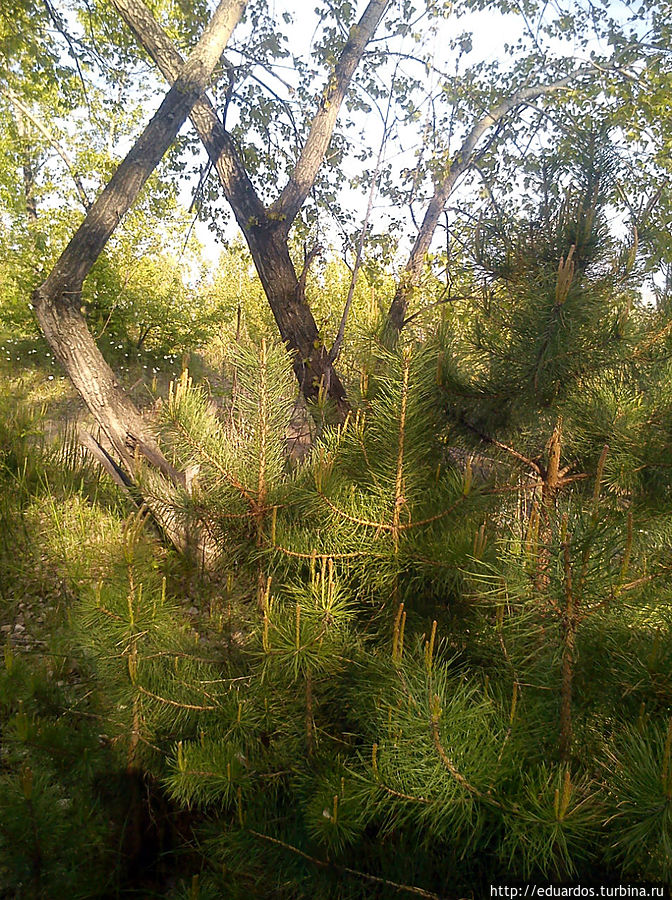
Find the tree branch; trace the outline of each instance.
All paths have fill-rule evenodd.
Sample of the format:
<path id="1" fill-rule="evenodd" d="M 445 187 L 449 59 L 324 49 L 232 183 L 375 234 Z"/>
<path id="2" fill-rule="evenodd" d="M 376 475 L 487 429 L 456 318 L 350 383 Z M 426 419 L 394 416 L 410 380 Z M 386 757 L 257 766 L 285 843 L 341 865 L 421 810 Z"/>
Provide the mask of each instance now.
<path id="1" fill-rule="evenodd" d="M 412 885 L 401 884 L 393 881 L 349 868 L 349 867 L 326 861 L 310 855 L 295 846 L 266 834 L 249 829 L 249 833 L 260 839 L 274 844 L 292 852 L 321 868 L 332 869 L 352 875 L 352 876 L 407 892 L 431 900 L 442 900 L 438 895 Z"/>
<path id="2" fill-rule="evenodd" d="M 54 149 L 64 163 L 73 180 L 79 198 L 82 205 L 87 213 L 91 206 L 81 180 L 68 156 L 61 145 L 46 127 L 38 120 L 9 88 L 0 84 L 0 91 L 34 126 Z"/>
<path id="3" fill-rule="evenodd" d="M 386 112 L 383 121 L 383 133 L 377 156 L 375 167 L 371 175 L 371 182 L 366 211 L 357 247 L 356 256 L 353 266 L 346 300 L 336 336 L 329 354 L 332 364 L 338 360 L 345 335 L 345 330 L 357 283 L 357 278 L 362 261 L 365 242 L 374 203 L 377 186 L 377 182 L 388 137 L 388 124 L 392 100 L 392 88 L 389 93 Z"/>
<path id="4" fill-rule="evenodd" d="M 190 118 L 219 176 L 227 200 L 230 204 L 238 222 L 244 232 L 255 222 L 259 224 L 265 219 L 265 209 L 254 188 L 237 153 L 233 140 L 222 124 L 213 105 L 206 95 L 202 95 L 191 111 Z M 110 0 L 111 5 L 115 8 L 135 36 L 138 42 L 150 55 L 168 82 L 174 85 L 185 65 L 183 58 L 175 48 L 142 0 Z"/>
<path id="5" fill-rule="evenodd" d="M 353 74 L 388 5 L 389 0 L 370 0 L 359 22 L 350 29 L 349 36 L 333 73 L 323 92 L 319 108 L 312 122 L 309 133 L 291 177 L 280 196 L 268 210 L 269 218 L 282 221 L 283 231 L 287 232 L 311 190 L 332 136 L 339 112 Z"/>
<path id="6" fill-rule="evenodd" d="M 532 100 L 566 87 L 582 75 L 589 74 L 593 67 L 584 66 L 576 69 L 562 79 L 543 85 L 528 86 L 516 92 L 494 107 L 475 123 L 458 150 L 447 163 L 443 178 L 436 180 L 434 193 L 430 201 L 389 310 L 385 329 L 387 341 L 393 340 L 402 328 L 408 303 L 416 286 L 440 216 L 459 179 L 467 172 L 474 162 L 477 147 L 484 134 L 519 106 Z"/>
<path id="7" fill-rule="evenodd" d="M 78 295 L 84 280 L 119 222 L 135 200 L 140 190 L 175 138 L 185 119 L 203 91 L 244 8 L 247 0 L 221 0 L 218 8 L 174 85 L 170 89 L 159 108 L 88 213 L 84 221 L 66 248 L 39 292 L 54 299 L 58 295 Z"/>

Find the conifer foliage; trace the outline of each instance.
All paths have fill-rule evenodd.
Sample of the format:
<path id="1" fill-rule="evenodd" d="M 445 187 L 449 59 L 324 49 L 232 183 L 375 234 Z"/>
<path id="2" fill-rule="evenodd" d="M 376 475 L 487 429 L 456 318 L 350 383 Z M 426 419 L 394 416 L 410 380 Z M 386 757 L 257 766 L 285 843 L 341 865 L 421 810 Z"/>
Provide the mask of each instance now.
<path id="1" fill-rule="evenodd" d="M 485 280 L 484 307 L 466 319 L 455 313 L 450 332 L 370 363 L 359 411 L 319 443 L 310 462 L 291 472 L 283 469 L 279 450 L 274 479 L 256 479 L 265 421 L 268 446 L 281 447 L 283 422 L 265 419 L 265 384 L 282 385 L 282 373 L 270 373 L 268 352 L 242 353 L 237 390 L 247 405 L 230 411 L 238 439 L 245 433 L 248 476 L 221 476 L 231 494 L 225 515 L 248 515 L 247 560 L 237 562 L 236 578 L 247 576 L 257 604 L 241 655 L 248 678 L 238 687 L 226 738 L 181 745 L 169 785 L 180 801 L 228 809 L 231 830 L 212 838 L 208 851 L 225 862 L 234 882 L 250 878 L 274 892 L 308 874 L 325 894 L 370 896 L 395 889 L 442 895 L 450 883 L 472 885 L 499 876 L 566 878 L 602 874 L 670 878 L 670 683 L 660 664 L 670 654 L 669 605 L 665 600 L 667 538 L 666 513 L 652 516 L 650 487 L 666 479 L 648 432 L 661 387 L 656 364 L 657 314 L 645 306 L 634 307 L 636 244 L 621 249 L 608 235 L 605 212 L 610 186 L 610 159 L 591 138 L 579 166 L 556 174 L 560 186 L 532 221 L 482 225 L 478 264 Z M 185 389 L 171 415 L 184 434 L 199 431 L 189 412 L 205 400 Z M 251 870 L 263 847 L 265 866 Z M 638 446 L 639 466 L 629 457 Z"/>
<path id="2" fill-rule="evenodd" d="M 192 479 L 176 513 L 208 549 L 212 583 L 201 581 L 200 639 L 186 623 L 173 582 L 162 580 L 145 551 L 138 518 L 127 521 L 106 579 L 82 589 L 73 616 L 106 730 L 107 750 L 138 790 L 131 802 L 125 846 L 130 859 L 143 841 L 143 789 L 185 814 L 187 879 L 173 889 L 174 897 L 447 897 L 515 878 L 672 879 L 672 722 L 669 469 L 665 453 L 672 422 L 665 346 L 670 332 L 664 313 L 637 299 L 636 244 L 621 248 L 608 235 L 609 162 L 591 145 L 580 167 L 556 173 L 557 189 L 531 218 L 479 224 L 475 282 L 482 282 L 482 303 L 456 306 L 431 338 L 405 340 L 397 350 L 362 359 L 361 400 L 341 426 L 321 432 L 310 456 L 298 464 L 287 457 L 287 426 L 293 405 L 292 375 L 283 346 L 239 340 L 231 355 L 231 401 L 223 409 L 184 372 L 162 409 L 163 448 Z M 33 789 L 26 765 L 0 786 L 28 804 Z M 12 728 L 27 728 L 15 708 Z"/>

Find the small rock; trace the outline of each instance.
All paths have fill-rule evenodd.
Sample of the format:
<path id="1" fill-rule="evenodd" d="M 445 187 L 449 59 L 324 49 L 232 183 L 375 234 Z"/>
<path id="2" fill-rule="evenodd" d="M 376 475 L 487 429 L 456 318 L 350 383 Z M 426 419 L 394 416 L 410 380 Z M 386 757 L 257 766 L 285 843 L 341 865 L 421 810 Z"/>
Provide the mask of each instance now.
<path id="1" fill-rule="evenodd" d="M 0 626 L 0 631 L 4 633 L 8 633 L 12 630 L 12 626 L 9 624 L 5 625 Z"/>
<path id="2" fill-rule="evenodd" d="M 24 625 L 20 623 L 16 623 L 14 627 L 14 631 L 20 633 L 26 630 Z"/>

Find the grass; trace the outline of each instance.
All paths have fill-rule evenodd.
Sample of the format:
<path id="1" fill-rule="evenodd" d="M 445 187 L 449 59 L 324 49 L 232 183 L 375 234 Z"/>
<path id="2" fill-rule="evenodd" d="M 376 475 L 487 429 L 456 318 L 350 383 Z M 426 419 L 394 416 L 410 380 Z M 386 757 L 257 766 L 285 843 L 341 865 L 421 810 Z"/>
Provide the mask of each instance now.
<path id="1" fill-rule="evenodd" d="M 175 859 L 167 852 L 176 814 L 149 776 L 130 775 L 117 736 L 105 733 L 110 712 L 103 682 L 97 683 L 96 664 L 77 635 L 80 598 L 99 584 L 123 584 L 130 570 L 139 583 L 160 584 L 164 578 L 175 609 L 175 629 L 200 642 L 200 652 L 221 658 L 237 626 L 230 597 L 220 583 L 200 580 L 185 561 L 138 524 L 137 511 L 80 448 L 77 428 L 93 425 L 90 417 L 41 339 L 0 334 L 0 898 L 76 898 L 110 896 L 166 896 L 168 881 L 175 881 Z M 179 371 L 182 363 L 173 358 L 161 362 L 137 355 L 129 365 L 117 367 L 139 406 L 149 405 Z M 140 848 L 134 845 L 136 827 L 144 832 Z M 191 368 L 209 374 L 206 363 L 196 363 Z M 189 816 L 181 813 L 181 828 L 188 830 Z"/>

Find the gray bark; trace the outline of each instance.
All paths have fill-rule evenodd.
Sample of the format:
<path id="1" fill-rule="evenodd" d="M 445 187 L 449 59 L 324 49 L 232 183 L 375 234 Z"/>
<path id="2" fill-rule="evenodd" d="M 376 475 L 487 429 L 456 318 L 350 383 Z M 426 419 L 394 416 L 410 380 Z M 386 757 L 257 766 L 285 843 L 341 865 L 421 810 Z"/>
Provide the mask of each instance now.
<path id="1" fill-rule="evenodd" d="M 141 415 L 118 383 L 112 371 L 103 358 L 88 328 L 81 310 L 81 293 L 83 282 L 119 222 L 133 203 L 142 187 L 174 139 L 193 106 L 203 92 L 227 42 L 244 9 L 246 0 L 222 0 L 178 79 L 145 129 L 104 190 L 94 203 L 47 278 L 33 293 L 33 306 L 37 320 L 48 342 L 91 412 L 128 470 L 134 472 L 139 454 L 176 483 L 183 484 L 185 479 L 163 456 Z"/>
<path id="2" fill-rule="evenodd" d="M 331 79 L 325 90 L 297 164 L 285 188 L 275 202 L 266 208 L 256 193 L 232 141 L 209 100 L 205 96 L 192 108 L 191 119 L 219 176 L 223 190 L 246 240 L 282 339 L 292 353 L 293 367 L 304 396 L 314 398 L 323 383 L 335 405 L 339 419 L 343 419 L 349 409 L 344 388 L 329 356 L 320 339 L 319 332 L 289 254 L 287 235 L 314 182 L 331 138 L 340 108 L 355 70 L 390 0 L 371 0 L 357 25 L 353 27 Z M 167 80 L 172 83 L 182 70 L 183 61 L 142 0 L 110 0 L 136 37 L 139 43 L 151 56 Z"/>

